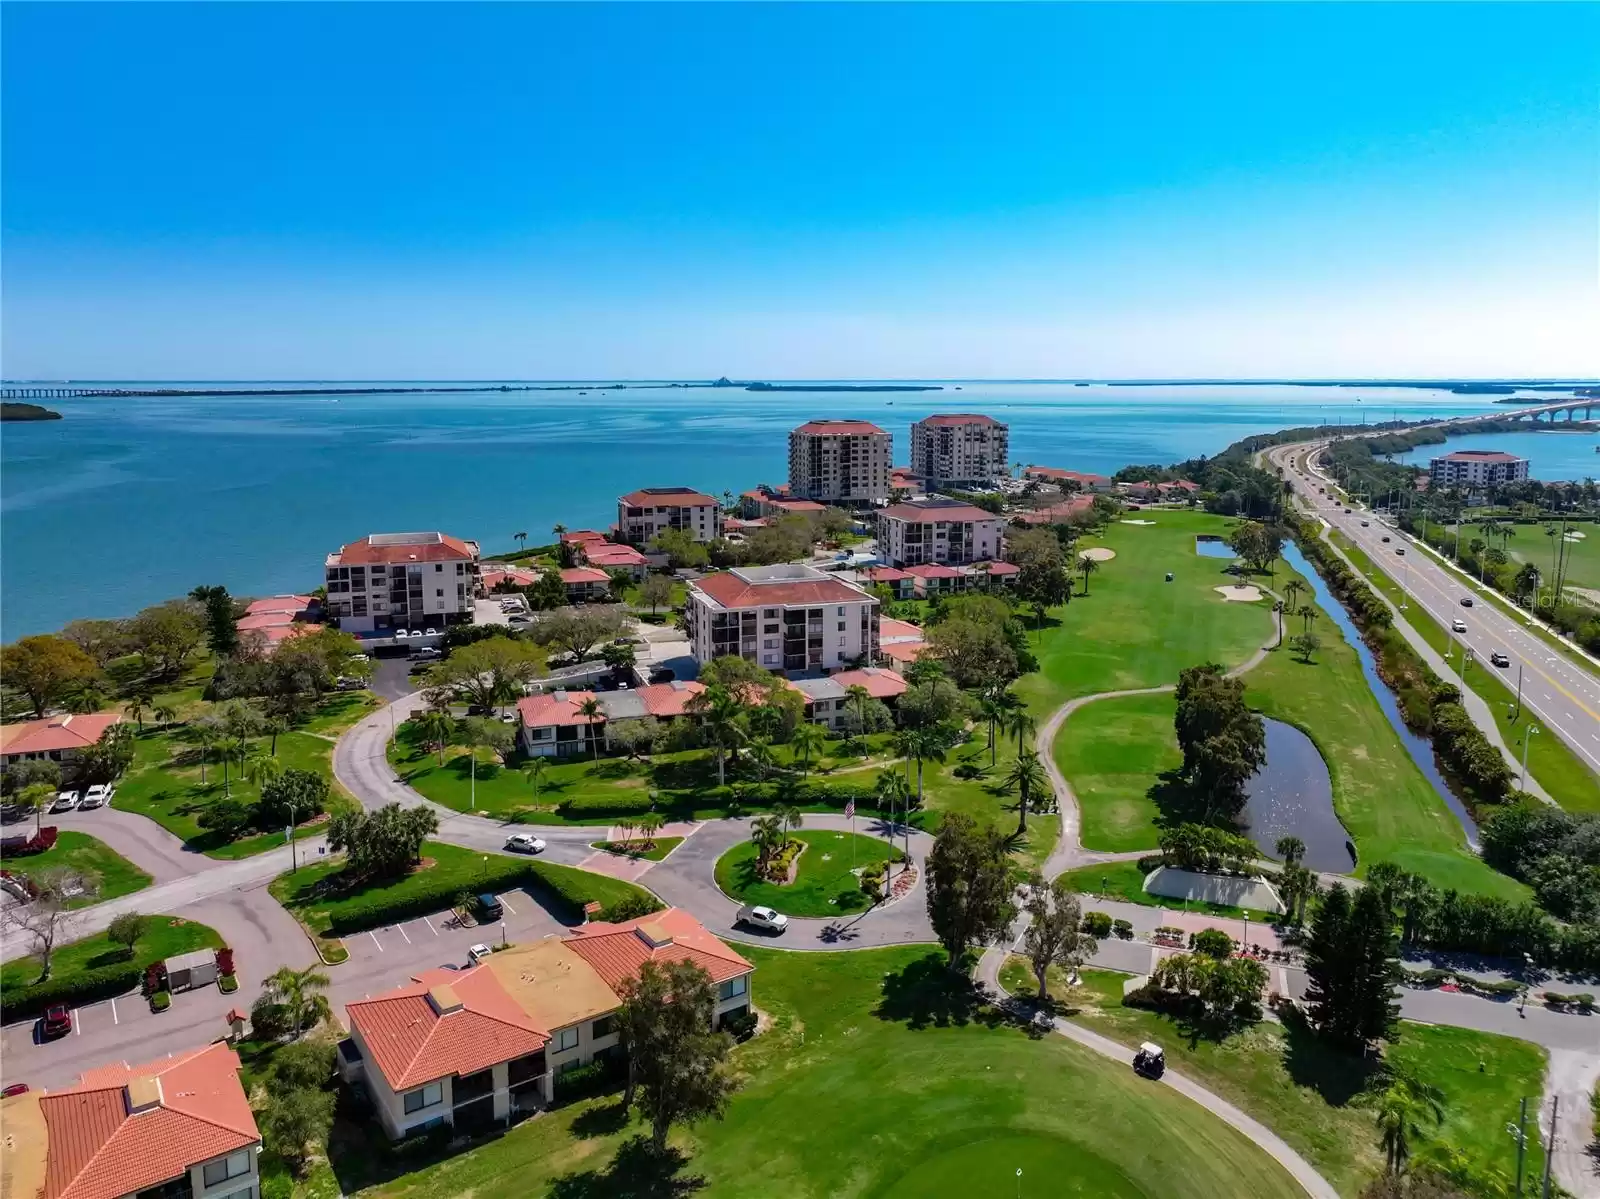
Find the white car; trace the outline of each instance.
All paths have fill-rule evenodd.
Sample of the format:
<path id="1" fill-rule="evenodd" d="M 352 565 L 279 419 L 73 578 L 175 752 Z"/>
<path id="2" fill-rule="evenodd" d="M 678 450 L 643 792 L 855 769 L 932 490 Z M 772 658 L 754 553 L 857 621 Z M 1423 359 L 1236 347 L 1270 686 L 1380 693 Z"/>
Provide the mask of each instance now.
<path id="1" fill-rule="evenodd" d="M 482 943 L 471 945 L 468 952 L 469 965 L 474 966 L 491 955 L 493 951 L 489 945 Z"/>
<path id="2" fill-rule="evenodd" d="M 432 628 L 426 628 L 422 635 L 430 637 L 438 635 L 436 629 Z"/>
<path id="3" fill-rule="evenodd" d="M 79 806 L 79 810 L 96 809 L 109 803 L 112 793 L 112 788 L 105 784 L 96 784 L 89 787 L 83 796 Z"/>
<path id="4" fill-rule="evenodd" d="M 1459 618 L 1453 620 L 1452 627 L 1452 631 L 1456 633 L 1463 633 L 1467 632 L 1467 623 L 1463 620 Z"/>
<path id="5" fill-rule="evenodd" d="M 393 630 L 393 636 L 398 639 L 408 638 L 412 635 L 409 629 L 402 628 Z"/>
<path id="6" fill-rule="evenodd" d="M 67 790 L 59 793 L 50 808 L 51 812 L 69 811 L 78 807 L 80 799 L 79 793 L 74 790 Z"/>
<path id="7" fill-rule="evenodd" d="M 545 841 L 530 834 L 520 833 L 511 835 L 505 843 L 505 848 L 514 852 L 536 854 L 543 852 L 546 848 Z"/>
<path id="8" fill-rule="evenodd" d="M 758 905 L 744 905 L 739 910 L 735 919 L 735 926 L 743 925 L 780 934 L 786 930 L 789 918 L 769 907 Z"/>

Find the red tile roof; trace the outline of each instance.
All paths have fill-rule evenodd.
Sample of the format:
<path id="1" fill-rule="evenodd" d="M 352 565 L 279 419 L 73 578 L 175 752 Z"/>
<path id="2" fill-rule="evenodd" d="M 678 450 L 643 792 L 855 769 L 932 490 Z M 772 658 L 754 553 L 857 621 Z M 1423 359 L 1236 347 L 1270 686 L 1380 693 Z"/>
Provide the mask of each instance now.
<path id="1" fill-rule="evenodd" d="M 508 580 L 518 586 L 531 586 L 540 576 L 540 572 L 536 569 L 512 566 L 500 566 L 483 569 L 482 582 L 486 589 L 492 590 L 503 582 Z"/>
<path id="2" fill-rule="evenodd" d="M 588 700 L 597 698 L 593 691 L 558 691 L 524 697 L 517 705 L 523 726 L 530 728 L 554 726 L 578 726 L 600 723 L 604 720 L 603 716 L 591 718 L 582 715 L 578 709 Z"/>
<path id="3" fill-rule="evenodd" d="M 343 546 L 336 556 L 339 565 L 402 564 L 412 562 L 439 562 L 477 558 L 476 548 L 462 539 L 440 533 L 418 533 L 420 534 L 371 535 L 359 541 Z M 418 540 L 401 542 L 394 544 L 372 544 L 372 536 L 381 536 L 386 538 L 415 536 Z"/>
<path id="4" fill-rule="evenodd" d="M 879 636 L 880 644 L 891 640 L 912 641 L 921 641 L 924 635 L 922 629 L 917 625 L 901 620 L 885 617 L 880 620 Z"/>
<path id="5" fill-rule="evenodd" d="M 248 635 L 261 638 L 267 646 L 274 647 L 289 639 L 315 631 L 321 626 L 303 623 L 292 623 L 288 624 L 243 631 Z"/>
<path id="6" fill-rule="evenodd" d="M 794 514 L 824 511 L 826 506 L 820 502 L 802 499 L 791 499 L 783 497 L 762 497 L 762 502 L 787 514 Z"/>
<path id="7" fill-rule="evenodd" d="M 653 684 L 637 689 L 636 693 L 644 703 L 648 712 L 657 718 L 669 718 L 685 715 L 687 706 L 694 696 L 706 690 L 703 684 L 693 681 L 676 680 L 668 683 Z"/>
<path id="8" fill-rule="evenodd" d="M 1020 567 L 1014 563 L 998 561 L 976 564 L 973 569 L 975 574 L 987 573 L 994 576 L 1007 576 L 1020 574 Z"/>
<path id="9" fill-rule="evenodd" d="M 1157 483 L 1157 489 L 1162 491 L 1175 490 L 1182 490 L 1188 492 L 1197 492 L 1201 490 L 1200 485 L 1190 480 L 1176 480 Z"/>
<path id="10" fill-rule="evenodd" d="M 901 569 L 888 566 L 876 566 L 867 568 L 863 573 L 873 583 L 898 581 L 910 577 Z"/>
<path id="11" fill-rule="evenodd" d="M 1097 474 L 1047 467 L 1029 465 L 1024 468 L 1023 475 L 1045 479 L 1076 482 L 1088 486 L 1110 484 L 1111 478 Z"/>
<path id="12" fill-rule="evenodd" d="M 1438 456 L 1445 461 L 1497 463 L 1509 463 L 1521 461 L 1517 456 L 1501 451 L 1479 450 L 1457 450 Z"/>
<path id="13" fill-rule="evenodd" d="M 580 927 L 565 943 L 594 969 L 613 990 L 638 973 L 645 960 L 661 962 L 687 960 L 704 968 L 717 984 L 751 971 L 753 965 L 707 931 L 692 915 L 674 907 L 620 924 L 597 922 Z"/>
<path id="14" fill-rule="evenodd" d="M 48 1161 L 41 1199 L 114 1199 L 183 1175 L 194 1164 L 255 1145 L 261 1138 L 238 1076 L 239 1058 L 225 1043 L 215 1044 L 134 1068 L 123 1062 L 84 1073 L 77 1088 L 41 1095 L 39 1105 L 48 1130 Z M 130 1112 L 126 1086 L 131 1079 L 155 1079 L 156 1105 L 138 1113 Z"/>
<path id="15" fill-rule="evenodd" d="M 98 742 L 106 729 L 122 721 L 121 713 L 107 711 L 97 713 L 51 716 L 36 720 L 0 726 L 0 755 L 78 750 Z"/>
<path id="16" fill-rule="evenodd" d="M 305 595 L 291 594 L 258 598 L 248 603 L 246 611 L 248 615 L 283 612 L 300 613 L 320 602 L 314 597 Z"/>
<path id="17" fill-rule="evenodd" d="M 972 505 L 941 503 L 926 506 L 916 503 L 903 503 L 888 506 L 879 510 L 879 516 L 914 523 L 1003 521 L 1003 517 Z"/>
<path id="18" fill-rule="evenodd" d="M 604 570 L 591 567 L 576 567 L 561 570 L 559 573 L 563 583 L 570 586 L 592 583 L 609 583 L 610 579 Z"/>
<path id="19" fill-rule="evenodd" d="M 708 574 L 690 585 L 726 608 L 742 608 L 768 606 L 804 606 L 864 602 L 872 598 L 836 578 L 789 580 L 761 583 L 748 582 L 732 572 Z"/>
<path id="20" fill-rule="evenodd" d="M 905 568 L 905 573 L 915 578 L 930 579 L 944 579 L 965 577 L 964 572 L 954 567 L 941 564 L 920 564 Z"/>
<path id="21" fill-rule="evenodd" d="M 925 418 L 917 424 L 938 427 L 952 427 L 970 425 L 998 426 L 999 422 L 985 415 L 975 414 L 939 414 Z"/>
<path id="22" fill-rule="evenodd" d="M 575 543 L 602 542 L 606 541 L 606 535 L 600 532 L 591 530 L 578 530 L 563 533 L 560 540 L 564 543 Z"/>
<path id="23" fill-rule="evenodd" d="M 236 629 L 241 632 L 253 630 L 287 626 L 295 623 L 295 614 L 290 612 L 262 610 L 264 611 L 250 613 L 236 621 Z"/>
<path id="24" fill-rule="evenodd" d="M 631 507 L 718 507 L 720 502 L 714 498 L 689 488 L 645 488 L 620 497 L 619 502 Z"/>
<path id="25" fill-rule="evenodd" d="M 871 697 L 879 700 L 896 697 L 904 693 L 909 685 L 903 677 L 891 670 L 874 667 L 835 673 L 828 678 L 846 688 L 860 686 L 866 689 Z"/>
<path id="26" fill-rule="evenodd" d="M 876 435 L 888 436 L 885 430 L 868 421 L 856 419 L 821 419 L 806 422 L 793 431 L 797 433 L 817 435 L 844 435 L 853 436 Z"/>
<path id="27" fill-rule="evenodd" d="M 589 564 L 599 567 L 611 567 L 615 568 L 648 565 L 648 559 L 636 547 L 604 543 L 586 543 L 583 548 L 584 555 Z"/>
<path id="28" fill-rule="evenodd" d="M 880 651 L 883 655 L 896 661 L 909 662 L 915 661 L 929 646 L 925 641 L 897 642 L 885 644 L 880 644 Z"/>
<path id="29" fill-rule="evenodd" d="M 540 1050 L 549 1039 L 504 989 L 491 971 L 482 966 L 468 971 L 431 970 L 419 974 L 413 984 L 371 999 L 346 1005 L 352 1027 L 358 1030 L 373 1060 L 393 1090 L 401 1091 L 453 1074 L 467 1074 Z M 438 1007 L 435 1001 L 453 998 L 457 1003 Z"/>
<path id="30" fill-rule="evenodd" d="M 1093 498 L 1085 495 L 1079 495 L 1050 506 L 1018 514 L 1012 518 L 1027 524 L 1048 524 L 1066 520 L 1070 516 L 1089 510 L 1093 503 Z"/>

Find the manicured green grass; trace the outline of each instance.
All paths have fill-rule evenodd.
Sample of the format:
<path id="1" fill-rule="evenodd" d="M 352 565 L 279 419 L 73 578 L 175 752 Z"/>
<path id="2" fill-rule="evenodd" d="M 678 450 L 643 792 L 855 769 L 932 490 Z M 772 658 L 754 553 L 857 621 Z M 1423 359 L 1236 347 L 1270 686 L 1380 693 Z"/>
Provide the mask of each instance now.
<path id="1" fill-rule="evenodd" d="M 1173 723 L 1177 704 L 1173 693 L 1096 700 L 1077 711 L 1064 725 L 1054 744 L 1055 761 L 1077 797 L 1081 813 L 1082 843 L 1087 849 L 1111 852 L 1154 849 L 1158 843 L 1161 809 L 1151 797 L 1163 774 L 1182 766 Z"/>
<path id="2" fill-rule="evenodd" d="M 1163 1047 L 1171 1067 L 1227 1099 L 1268 1126 L 1311 1162 L 1344 1195 L 1355 1195 L 1383 1166 L 1371 1105 L 1368 1064 L 1328 1049 L 1302 1029 L 1264 1022 L 1218 1040 L 1194 1035 L 1189 1027 L 1163 1014 L 1121 1006 L 1123 975 L 1099 970 L 1083 971 L 1084 985 L 1070 988 L 1058 967 L 1049 974 L 1051 994 L 1074 1020 L 1131 1047 L 1150 1039 Z M 1541 1048 L 1519 1040 L 1460 1029 L 1405 1023 L 1400 1038 L 1386 1051 L 1389 1060 L 1443 1093 L 1444 1118 L 1412 1146 L 1415 1155 L 1446 1147 L 1461 1154 L 1477 1169 L 1512 1174 L 1515 1144 L 1504 1133 L 1504 1125 L 1516 1118 L 1520 1096 L 1541 1094 L 1546 1055 Z M 1037 981 L 1024 959 L 1012 957 L 1001 974 L 1001 984 L 1014 993 L 1036 994 Z M 1539 1153 L 1530 1139 L 1530 1161 L 1537 1175 Z"/>
<path id="3" fill-rule="evenodd" d="M 1318 625 L 1322 645 L 1309 666 L 1288 650 L 1274 651 L 1245 677 L 1249 703 L 1269 716 L 1297 726 L 1313 740 L 1329 769 L 1335 811 L 1357 845 L 1361 873 L 1374 862 L 1388 860 L 1432 880 L 1437 886 L 1514 898 L 1526 896 L 1526 887 L 1492 869 L 1469 851 L 1462 826 L 1411 759 L 1368 686 L 1354 648 L 1345 642 L 1325 613 Z M 1312 603 L 1308 590 L 1300 602 Z M 1284 567 L 1280 580 L 1292 573 Z"/>
<path id="4" fill-rule="evenodd" d="M 322 735 L 333 739 L 382 705 L 381 701 L 368 690 L 334 692 L 326 697 L 313 715 L 297 727 L 297 731 Z"/>
<path id="5" fill-rule="evenodd" d="M 238 776 L 237 760 L 228 768 L 226 789 L 222 764 L 213 750 L 205 769 L 205 783 L 201 782 L 200 753 L 189 725 L 160 728 L 147 721 L 144 733 L 136 735 L 134 764 L 118 785 L 111 806 L 146 816 L 211 857 L 229 859 L 260 853 L 285 843 L 281 830 L 228 843 L 201 828 L 198 819 L 208 806 L 228 793 L 248 805 L 259 797 L 259 786 Z M 327 776 L 331 771 L 332 742 L 311 732 L 290 731 L 277 738 L 277 759 L 287 768 L 305 769 Z"/>
<path id="6" fill-rule="evenodd" d="M 142 965 L 194 950 L 221 947 L 224 941 L 215 930 L 200 923 L 167 916 L 152 916 L 145 934 L 135 946 L 134 959 Z M 124 946 L 111 941 L 102 933 L 57 947 L 52 959 L 51 977 L 58 980 L 80 972 L 119 964 L 128 961 Z M 38 980 L 38 962 L 31 958 L 17 958 L 0 966 L 0 989 L 29 985 Z"/>
<path id="7" fill-rule="evenodd" d="M 656 837 L 649 844 L 649 848 L 644 848 L 645 842 L 639 838 L 623 842 L 598 841 L 591 843 L 591 847 L 634 859 L 653 861 L 661 861 L 683 841 L 683 837 Z"/>
<path id="8" fill-rule="evenodd" d="M 1020 1163 L 1023 1195 L 1085 1194 L 1180 1199 L 1293 1196 L 1301 1192 L 1284 1171 L 1238 1134 L 1186 1099 L 1059 1037 L 1036 1039 L 971 1007 L 937 955 L 924 946 L 818 955 L 740 947 L 756 965 L 753 1000 L 773 1018 L 773 1028 L 734 1052 L 742 1084 L 722 1119 L 674 1132 L 671 1143 L 687 1157 L 677 1177 L 702 1176 L 704 1194 L 735 1199 L 1014 1195 Z M 642 1130 L 637 1120 L 616 1120 L 612 1101 L 601 1100 L 557 1110 L 454 1158 L 379 1185 L 374 1194 L 400 1197 L 673 1194 L 681 1184 L 645 1174 L 619 1147 Z M 348 1193 L 363 1181 L 336 1154 L 334 1164 Z"/>
<path id="9" fill-rule="evenodd" d="M 948 751 L 945 763 L 924 763 L 924 808 L 913 813 L 911 821 L 927 831 L 935 833 L 943 812 L 960 812 L 1015 834 L 1017 826 L 1017 794 L 1006 789 L 1002 780 L 1015 763 L 1015 739 L 997 735 L 993 766 L 987 740 L 987 727 L 981 724 L 969 731 L 967 742 Z M 1057 814 L 1032 812 L 1028 815 L 1027 832 L 1012 843 L 1012 854 L 1018 873 L 1025 874 L 1041 865 L 1049 855 L 1059 836 L 1060 823 Z M 902 765 L 914 794 L 916 773 L 914 764 L 908 762 Z M 959 778 L 956 771 L 964 768 L 980 771 L 975 777 Z"/>
<path id="10" fill-rule="evenodd" d="M 802 830 L 790 835 L 807 846 L 800 854 L 794 883 L 782 885 L 759 878 L 756 873 L 756 849 L 752 842 L 743 842 L 723 854 L 714 867 L 717 885 L 727 894 L 744 903 L 767 905 L 791 916 L 825 917 L 867 909 L 873 900 L 860 889 L 858 876 L 851 871 L 886 861 L 896 852 L 882 839 L 843 832 Z"/>
<path id="11" fill-rule="evenodd" d="M 1080 867 L 1065 874 L 1074 889 L 1081 893 L 1085 910 L 1091 909 L 1095 898 L 1119 900 L 1153 908 L 1162 907 L 1175 911 L 1188 911 L 1213 915 L 1242 917 L 1247 910 L 1231 905 L 1195 900 L 1187 901 L 1151 895 L 1143 889 L 1145 873 L 1139 869 L 1137 862 L 1123 861 Z M 1274 914 L 1251 910 L 1250 914 L 1266 921 L 1275 918 Z"/>
<path id="12" fill-rule="evenodd" d="M 1224 601 L 1214 588 L 1237 580 L 1225 572 L 1226 562 L 1196 554 L 1193 539 L 1202 534 L 1225 536 L 1236 522 L 1206 513 L 1162 510 L 1140 515 L 1157 523 L 1147 527 L 1112 522 L 1099 538 L 1082 542 L 1112 548 L 1118 557 L 1102 564 L 1090 578 L 1090 596 L 1082 597 L 1081 580 L 1068 607 L 1051 611 L 1045 629 L 1029 634 L 1042 669 L 1020 681 L 1016 688 L 1038 720 L 1072 696 L 1174 683 L 1182 669 L 1208 660 L 1236 666 L 1267 641 L 1273 629 L 1269 601 L 1247 604 Z"/>
<path id="13" fill-rule="evenodd" d="M 92 875 L 98 884 L 94 893 L 71 901 L 69 907 L 78 908 L 136 892 L 150 885 L 152 878 L 95 837 L 73 830 L 59 830 L 55 846 L 45 853 L 0 859 L 0 865 L 14 874 L 36 877 L 50 870 L 65 868 L 83 875 Z"/>
<path id="14" fill-rule="evenodd" d="M 1562 807 L 1574 812 L 1600 812 L 1600 778 L 1556 735 L 1548 731 L 1533 737 L 1527 750 L 1528 771 Z M 1526 728 L 1535 721 L 1529 711 L 1515 717 L 1515 693 L 1490 665 L 1478 662 L 1467 668 L 1462 680 L 1470 689 L 1484 699 L 1505 742 L 1520 759 Z M 1462 659 L 1461 647 L 1435 618 L 1418 604 L 1409 603 L 1403 617 L 1430 646 L 1441 655 L 1449 654 L 1459 672 Z M 1397 605 L 1406 599 L 1400 584 L 1345 538 L 1335 533 L 1333 539 L 1352 562 L 1385 596 Z"/>

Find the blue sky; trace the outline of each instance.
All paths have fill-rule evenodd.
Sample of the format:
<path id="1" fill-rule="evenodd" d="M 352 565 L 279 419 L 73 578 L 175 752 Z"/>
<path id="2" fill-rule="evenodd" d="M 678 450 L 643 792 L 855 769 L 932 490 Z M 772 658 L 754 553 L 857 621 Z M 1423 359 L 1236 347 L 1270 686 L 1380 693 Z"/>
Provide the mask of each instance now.
<path id="1" fill-rule="evenodd" d="M 1592 5 L 831 5 L 7 4 L 0 19 L 0 236 L 5 376 L 107 378 L 1067 377 L 1581 375 L 1600 374 L 1600 7 Z"/>

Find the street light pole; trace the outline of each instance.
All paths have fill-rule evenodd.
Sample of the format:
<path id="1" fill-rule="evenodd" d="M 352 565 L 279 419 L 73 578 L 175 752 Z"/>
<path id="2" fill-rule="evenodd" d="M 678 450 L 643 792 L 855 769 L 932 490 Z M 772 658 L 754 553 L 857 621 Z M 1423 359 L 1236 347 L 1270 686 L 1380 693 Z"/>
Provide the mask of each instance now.
<path id="1" fill-rule="evenodd" d="M 1539 727 L 1531 724 L 1525 732 L 1524 739 L 1521 779 L 1519 789 L 1526 791 L 1527 775 L 1527 766 L 1528 752 L 1532 737 L 1540 733 Z"/>

